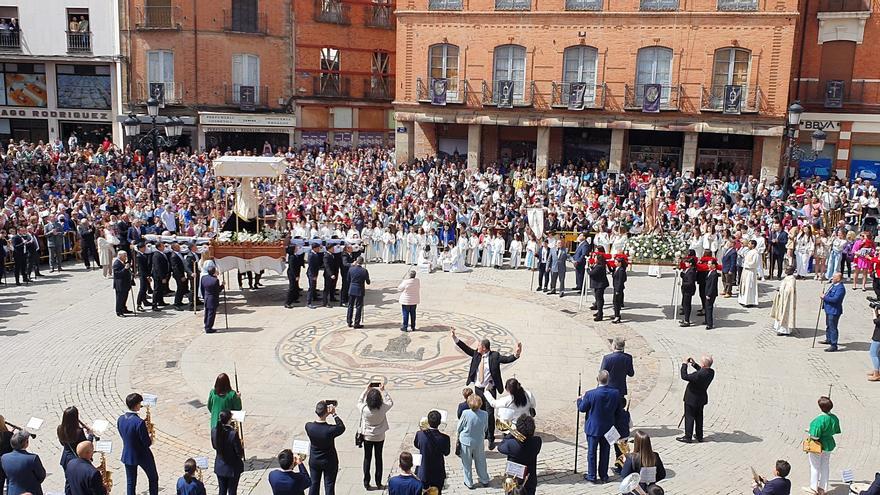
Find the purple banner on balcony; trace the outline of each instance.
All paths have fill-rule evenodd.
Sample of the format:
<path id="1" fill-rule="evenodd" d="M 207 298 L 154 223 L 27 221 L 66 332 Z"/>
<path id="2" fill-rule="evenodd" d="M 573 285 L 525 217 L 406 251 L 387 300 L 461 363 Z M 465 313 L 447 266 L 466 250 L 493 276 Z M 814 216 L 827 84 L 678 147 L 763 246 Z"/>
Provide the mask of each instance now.
<path id="1" fill-rule="evenodd" d="M 644 87 L 642 111 L 646 113 L 659 113 L 660 111 L 662 88 L 661 84 L 646 84 Z"/>
<path id="2" fill-rule="evenodd" d="M 514 92 L 514 81 L 510 80 L 497 81 L 497 108 L 513 108 Z"/>
<path id="3" fill-rule="evenodd" d="M 831 80 L 826 82 L 826 87 L 824 103 L 824 108 L 843 108 L 843 100 L 845 84 L 844 80 Z"/>
<path id="4" fill-rule="evenodd" d="M 328 133 L 325 131 L 301 131 L 301 145 L 307 147 L 322 147 L 327 140 Z"/>
<path id="5" fill-rule="evenodd" d="M 569 84 L 568 99 L 568 104 L 567 106 L 568 110 L 583 110 L 585 107 L 585 94 L 587 86 L 585 82 L 573 82 Z"/>
<path id="6" fill-rule="evenodd" d="M 333 143 L 335 147 L 350 148 L 352 145 L 352 133 L 345 131 L 334 131 L 334 143 Z"/>
<path id="7" fill-rule="evenodd" d="M 256 92 L 254 86 L 247 86 L 243 85 L 239 87 L 239 106 L 240 110 L 245 111 L 254 111 L 255 107 L 256 99 Z"/>
<path id="8" fill-rule="evenodd" d="M 741 113 L 741 109 L 743 92 L 743 87 L 738 85 L 726 85 L 724 88 L 724 92 L 723 113 L 730 115 L 738 115 Z"/>
<path id="9" fill-rule="evenodd" d="M 444 78 L 433 78 L 431 81 L 431 104 L 434 105 L 445 106 L 447 102 L 448 79 Z"/>

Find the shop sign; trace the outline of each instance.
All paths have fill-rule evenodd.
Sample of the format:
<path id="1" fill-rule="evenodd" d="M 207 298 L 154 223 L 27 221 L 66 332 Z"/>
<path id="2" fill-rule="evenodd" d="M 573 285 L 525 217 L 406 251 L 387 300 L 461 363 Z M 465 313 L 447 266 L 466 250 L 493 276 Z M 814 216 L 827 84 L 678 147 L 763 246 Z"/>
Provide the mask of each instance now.
<path id="1" fill-rule="evenodd" d="M 840 121 L 820 120 L 801 120 L 799 129 L 807 131 L 820 130 L 827 132 L 840 132 Z"/>
<path id="2" fill-rule="evenodd" d="M 58 110 L 51 110 L 27 108 L 15 107 L 2 107 L 0 110 L 0 117 L 41 118 L 49 118 L 68 119 L 86 121 L 111 121 L 111 113 L 107 111 Z"/>
<path id="3" fill-rule="evenodd" d="M 289 127 L 295 126 L 295 118 L 291 115 L 285 115 L 277 114 L 273 115 L 253 114 L 208 113 L 200 113 L 199 120 L 202 125 L 244 126 L 258 126 Z"/>

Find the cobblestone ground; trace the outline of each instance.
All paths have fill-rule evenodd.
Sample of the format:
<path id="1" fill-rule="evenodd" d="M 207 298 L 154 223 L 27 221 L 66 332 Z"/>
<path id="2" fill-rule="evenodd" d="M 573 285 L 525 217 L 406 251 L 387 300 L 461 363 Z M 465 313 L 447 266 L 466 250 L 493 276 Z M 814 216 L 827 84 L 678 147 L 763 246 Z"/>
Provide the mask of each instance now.
<path id="1" fill-rule="evenodd" d="M 579 312 L 577 295 L 561 298 L 530 292 L 530 272 L 481 268 L 471 273 L 422 275 L 421 331 L 399 341 L 395 286 L 406 268 L 401 265 L 369 265 L 373 281 L 366 302 L 365 329 L 359 334 L 345 327 L 344 309 L 281 308 L 287 279 L 267 276 L 266 287 L 257 291 L 230 290 L 227 332 L 222 314 L 217 317 L 221 333 L 209 336 L 201 332 L 201 313 L 166 311 L 122 319 L 113 314 L 112 289 L 99 273 L 71 267 L 27 287 L 4 287 L 0 292 L 0 366 L 4 378 L 0 412 L 18 425 L 35 416 L 47 420 L 29 449 L 40 454 L 50 474 L 43 487 L 49 492 L 63 491 L 59 446 L 54 433 L 64 406 L 77 405 L 84 421 L 115 420 L 124 410 L 123 397 L 131 391 L 157 394 L 160 402 L 153 412 L 158 437 L 154 446 L 163 493 L 171 492 L 187 456 L 212 456 L 205 403 L 216 373 L 237 370 L 247 416 L 245 424 L 247 468 L 240 485 L 243 493 L 270 494 L 266 478 L 278 451 L 305 437 L 303 427 L 318 399 L 337 399 L 348 431 L 338 441 L 342 467 L 336 493 L 362 494 L 361 454 L 352 441 L 358 420 L 355 404 L 364 384 L 357 376 L 414 377 L 388 389 L 395 401 L 385 447 L 384 479 L 391 470 L 399 450 L 410 447 L 420 419 L 431 407 L 454 411 L 464 384 L 457 377 L 468 364 L 447 335 L 452 325 L 471 338 L 493 331 L 504 347 L 523 341 L 523 358 L 503 368 L 505 377 L 517 376 L 538 398 L 538 428 L 545 442 L 539 462 L 539 494 L 616 494 L 616 484 L 587 486 L 581 478 L 587 459 L 581 437 L 577 475 L 573 471 L 577 427 L 573 402 L 577 395 L 579 373 L 585 390 L 594 386 L 596 370 L 610 338 L 623 335 L 636 361 L 636 377 L 630 380 L 633 423 L 650 434 L 668 469 L 667 493 L 706 494 L 748 493 L 751 466 L 768 475 L 776 458 L 790 460 L 795 491 L 808 483 L 809 467 L 799 446 L 809 421 L 817 412 L 816 399 L 830 390 L 843 430 L 831 462 L 835 493 L 845 493 L 840 471 L 853 468 L 857 479 L 870 479 L 880 463 L 880 429 L 873 413 L 880 404 L 879 385 L 865 381 L 872 324 L 862 290 L 848 293 L 842 322 L 842 352 L 828 354 L 811 346 L 821 287 L 817 281 L 799 282 L 798 336 L 776 337 L 767 315 L 776 282 L 762 283 L 761 308 L 744 310 L 732 299 L 717 300 L 717 330 L 677 327 L 671 317 L 672 277 L 650 278 L 637 269 L 629 279 L 623 325 L 593 322 L 590 311 Z M 713 353 L 717 372 L 706 411 L 706 443 L 686 445 L 674 441 L 682 411 L 683 382 L 677 376 L 682 357 Z M 124 472 L 118 460 L 121 444 L 113 427 L 102 436 L 115 444 L 107 462 L 115 477 L 114 494 L 124 491 Z M 500 493 L 504 456 L 488 453 L 492 486 L 475 493 Z M 447 493 L 471 493 L 463 486 L 460 463 L 451 455 Z M 204 473 L 208 487 L 217 487 L 211 470 Z M 142 474 L 139 493 L 147 488 Z M 454 432 L 452 419 L 444 430 Z"/>

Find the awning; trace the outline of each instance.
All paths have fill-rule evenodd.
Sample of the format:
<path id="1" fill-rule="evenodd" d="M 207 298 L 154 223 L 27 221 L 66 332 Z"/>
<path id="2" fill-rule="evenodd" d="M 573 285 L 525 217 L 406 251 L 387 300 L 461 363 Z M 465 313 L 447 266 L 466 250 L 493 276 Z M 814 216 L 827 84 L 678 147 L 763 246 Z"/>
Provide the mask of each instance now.
<path id="1" fill-rule="evenodd" d="M 223 177 L 276 177 L 282 175 L 286 168 L 284 158 L 276 157 L 223 156 L 213 160 L 214 171 L 215 175 Z"/>

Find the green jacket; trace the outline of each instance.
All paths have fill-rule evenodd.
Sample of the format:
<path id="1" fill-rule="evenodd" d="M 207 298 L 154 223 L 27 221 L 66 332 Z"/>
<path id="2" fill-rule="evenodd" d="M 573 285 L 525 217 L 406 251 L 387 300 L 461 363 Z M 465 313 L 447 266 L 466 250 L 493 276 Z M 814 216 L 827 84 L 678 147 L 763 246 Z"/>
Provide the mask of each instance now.
<path id="1" fill-rule="evenodd" d="M 224 410 L 235 411 L 242 409 L 241 401 L 240 398 L 234 390 L 229 392 L 224 395 L 219 395 L 212 389 L 209 394 L 207 407 L 211 414 L 210 423 L 211 430 L 218 424 L 220 412 Z"/>
<path id="2" fill-rule="evenodd" d="M 810 424 L 809 435 L 813 438 L 817 439 L 821 444 L 823 452 L 832 452 L 836 446 L 833 435 L 841 433 L 839 421 L 835 415 L 830 413 L 823 413 L 815 418 Z"/>

